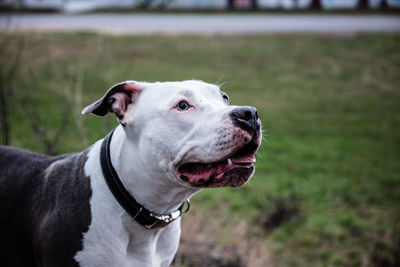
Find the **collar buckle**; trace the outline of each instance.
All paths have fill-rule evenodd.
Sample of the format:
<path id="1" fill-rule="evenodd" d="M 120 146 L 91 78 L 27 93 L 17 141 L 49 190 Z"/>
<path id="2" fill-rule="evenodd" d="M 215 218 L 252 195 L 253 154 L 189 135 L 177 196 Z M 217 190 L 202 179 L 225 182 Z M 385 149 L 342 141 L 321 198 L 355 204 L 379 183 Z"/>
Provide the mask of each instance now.
<path id="1" fill-rule="evenodd" d="M 181 210 L 177 210 L 167 215 L 161 215 L 150 213 L 150 217 L 151 216 L 161 221 L 164 221 L 165 223 L 169 223 L 178 218 L 181 216 L 182 212 Z"/>
<path id="2" fill-rule="evenodd" d="M 183 213 L 187 213 L 189 211 L 190 207 L 190 200 L 188 199 L 176 210 L 171 213 L 172 214 L 162 215 L 158 214 L 150 213 L 150 216 L 155 218 L 158 220 L 154 222 L 155 223 L 149 225 L 145 225 L 146 228 L 150 229 L 160 222 L 162 222 L 166 224 L 168 224 L 173 221 L 179 218 Z M 185 204 L 186 202 L 186 206 Z"/>

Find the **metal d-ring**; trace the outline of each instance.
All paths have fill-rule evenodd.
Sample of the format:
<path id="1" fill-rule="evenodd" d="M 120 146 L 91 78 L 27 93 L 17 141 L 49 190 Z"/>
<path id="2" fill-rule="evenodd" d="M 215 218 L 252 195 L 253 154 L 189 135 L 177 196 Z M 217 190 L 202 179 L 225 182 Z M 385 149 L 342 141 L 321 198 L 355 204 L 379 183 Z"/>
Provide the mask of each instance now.
<path id="1" fill-rule="evenodd" d="M 189 211 L 190 207 L 190 200 L 188 199 L 183 203 L 186 203 L 186 205 L 183 205 L 182 209 L 182 213 L 187 213 Z"/>

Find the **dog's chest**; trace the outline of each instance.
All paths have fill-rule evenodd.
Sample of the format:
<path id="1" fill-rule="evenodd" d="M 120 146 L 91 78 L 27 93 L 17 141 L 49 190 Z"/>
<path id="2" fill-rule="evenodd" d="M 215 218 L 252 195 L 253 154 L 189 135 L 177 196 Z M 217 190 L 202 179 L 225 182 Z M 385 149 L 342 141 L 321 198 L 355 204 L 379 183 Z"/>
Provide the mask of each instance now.
<path id="1" fill-rule="evenodd" d="M 109 190 L 103 178 L 99 161 L 99 150 L 100 146 L 97 142 L 88 155 L 88 159 L 85 165 L 85 173 L 91 179 L 92 195 L 90 202 L 92 220 L 88 231 L 84 234 L 83 243 L 83 249 L 76 254 L 75 259 L 81 266 L 108 266 L 169 266 L 176 252 L 178 246 L 180 233 L 180 221 L 176 221 L 165 228 L 154 230 L 148 230 L 136 223 L 119 205 Z"/>

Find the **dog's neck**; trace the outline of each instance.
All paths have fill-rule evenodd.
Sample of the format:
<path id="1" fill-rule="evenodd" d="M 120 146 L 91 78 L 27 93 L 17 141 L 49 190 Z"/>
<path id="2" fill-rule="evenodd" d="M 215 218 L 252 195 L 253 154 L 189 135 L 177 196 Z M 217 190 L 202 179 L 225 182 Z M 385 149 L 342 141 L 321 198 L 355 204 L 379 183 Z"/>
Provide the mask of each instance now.
<path id="1" fill-rule="evenodd" d="M 140 157 L 137 153 L 137 149 L 133 143 L 127 138 L 122 126 L 118 126 L 113 135 L 110 146 L 111 161 L 120 179 L 126 188 L 136 201 L 152 212 L 160 214 L 167 214 L 177 210 L 182 203 L 200 190 L 179 186 L 170 179 L 166 178 L 167 173 L 160 170 L 160 172 L 140 172 L 146 169 L 146 162 L 142 162 Z"/>

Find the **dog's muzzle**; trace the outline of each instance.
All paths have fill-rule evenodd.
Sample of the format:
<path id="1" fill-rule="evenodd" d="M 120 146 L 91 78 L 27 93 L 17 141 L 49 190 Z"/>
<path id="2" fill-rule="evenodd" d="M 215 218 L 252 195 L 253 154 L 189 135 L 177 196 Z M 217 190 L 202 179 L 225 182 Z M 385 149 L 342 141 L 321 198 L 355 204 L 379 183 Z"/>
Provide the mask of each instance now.
<path id="1" fill-rule="evenodd" d="M 261 124 L 257 110 L 253 107 L 244 106 L 233 109 L 229 114 L 233 126 L 237 128 L 237 131 L 242 133 L 241 136 L 245 136 L 242 140 L 240 144 L 237 145 L 236 149 L 229 154 L 223 155 L 219 161 L 215 162 L 191 162 L 181 165 L 178 169 L 179 175 L 181 179 L 189 183 L 193 186 L 200 187 L 214 187 L 231 186 L 235 187 L 243 185 L 247 182 L 254 172 L 254 162 L 256 161 L 254 155 L 260 146 L 261 140 Z"/>

